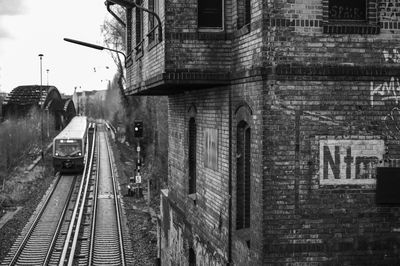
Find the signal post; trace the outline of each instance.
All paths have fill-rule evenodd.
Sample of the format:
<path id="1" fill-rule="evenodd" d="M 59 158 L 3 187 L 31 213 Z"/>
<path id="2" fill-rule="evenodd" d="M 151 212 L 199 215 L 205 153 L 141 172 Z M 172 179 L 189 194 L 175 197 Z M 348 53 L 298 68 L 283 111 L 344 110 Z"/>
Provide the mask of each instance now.
<path id="1" fill-rule="evenodd" d="M 142 183 L 141 168 L 142 164 L 140 154 L 141 149 L 140 144 L 140 140 L 143 136 L 143 121 L 134 121 L 134 137 L 136 138 L 137 142 L 137 149 L 136 147 L 137 155 L 136 167 L 135 171 L 134 176 L 130 178 L 128 188 L 128 195 L 134 195 L 138 198 L 143 196 L 142 189 Z"/>

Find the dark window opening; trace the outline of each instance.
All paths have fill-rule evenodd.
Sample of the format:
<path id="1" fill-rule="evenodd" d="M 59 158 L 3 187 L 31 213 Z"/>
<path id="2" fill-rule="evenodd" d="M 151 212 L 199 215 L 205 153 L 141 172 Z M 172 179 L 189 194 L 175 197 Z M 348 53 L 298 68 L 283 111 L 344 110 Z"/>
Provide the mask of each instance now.
<path id="1" fill-rule="evenodd" d="M 147 35 L 148 37 L 149 43 L 151 43 L 155 41 L 157 37 L 158 31 L 156 30 L 157 24 L 158 23 L 154 15 L 149 14 L 148 17 L 148 31 L 149 31 Z M 148 9 L 158 14 L 159 6 L 159 0 L 149 0 L 148 5 Z"/>
<path id="2" fill-rule="evenodd" d="M 237 8 L 238 18 L 237 25 L 238 29 L 250 24 L 251 20 L 251 9 L 250 0 L 238 0 L 237 4 Z"/>
<path id="3" fill-rule="evenodd" d="M 189 251 L 189 266 L 196 266 L 196 255 L 193 249 L 194 248 L 190 248 Z"/>
<path id="4" fill-rule="evenodd" d="M 189 173 L 189 194 L 197 193 L 196 192 L 196 125 L 195 118 L 191 117 L 189 121 L 189 130 L 188 134 L 189 142 L 188 146 L 189 150 L 188 151 L 188 161 L 189 165 L 188 169 Z"/>
<path id="5" fill-rule="evenodd" d="M 396 167 L 377 167 L 376 186 L 376 203 L 381 204 L 400 205 L 400 195 L 399 191 L 400 187 L 400 168 Z"/>
<path id="6" fill-rule="evenodd" d="M 236 229 L 250 228 L 250 199 L 251 187 L 250 180 L 251 162 L 250 158 L 251 154 L 251 130 L 249 126 L 246 122 L 242 121 L 237 125 L 237 159 L 236 166 L 237 186 L 236 190 L 237 194 L 236 205 Z"/>
<path id="7" fill-rule="evenodd" d="M 350 0 L 352 1 L 344 0 L 329 0 L 329 20 L 350 21 L 367 21 L 367 9 L 366 0 Z"/>
<path id="8" fill-rule="evenodd" d="M 139 54 L 143 52 L 143 48 L 142 50 L 143 44 L 143 12 L 141 9 L 137 8 L 136 8 L 135 12 L 136 28 L 135 26 L 136 32 L 136 45 L 135 50 L 136 48 L 136 54 Z M 142 0 L 138 0 L 137 3 L 138 5 L 142 5 Z"/>
<path id="9" fill-rule="evenodd" d="M 377 15 L 378 9 L 378 5 L 375 0 L 354 0 L 350 1 L 346 0 L 328 0 L 323 2 L 323 32 L 330 34 L 379 34 L 380 32 L 379 20 Z"/>
<path id="10" fill-rule="evenodd" d="M 198 26 L 199 28 L 222 29 L 223 25 L 223 1 L 221 0 L 198 0 Z"/>
<path id="11" fill-rule="evenodd" d="M 127 55 L 129 56 L 132 52 L 132 8 L 128 8 L 126 12 L 126 16 L 127 24 L 126 22 L 127 28 Z"/>

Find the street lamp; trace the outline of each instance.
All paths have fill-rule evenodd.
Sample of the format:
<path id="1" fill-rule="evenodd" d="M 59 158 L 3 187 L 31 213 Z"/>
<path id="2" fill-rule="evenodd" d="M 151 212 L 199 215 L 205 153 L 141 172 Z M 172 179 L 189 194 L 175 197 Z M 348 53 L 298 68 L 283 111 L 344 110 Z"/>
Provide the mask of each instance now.
<path id="1" fill-rule="evenodd" d="M 51 137 L 50 136 L 49 131 L 49 123 L 50 125 L 49 120 L 49 108 L 47 108 L 47 138 Z M 49 69 L 46 69 L 47 77 L 47 87 L 49 84 Z"/>
<path id="2" fill-rule="evenodd" d="M 100 50 L 107 50 L 115 52 L 120 54 L 123 56 L 125 65 L 126 65 L 126 55 L 121 51 L 120 51 L 113 49 L 101 46 L 94 44 L 89 43 L 81 41 L 68 38 L 64 38 L 64 42 L 65 41 L 80 45 L 95 49 Z"/>
<path id="3" fill-rule="evenodd" d="M 44 155 L 43 142 L 44 144 L 43 137 L 43 111 L 45 110 L 40 110 L 41 126 L 40 135 L 41 133 L 41 153 L 42 159 L 44 159 Z M 42 60 L 43 54 L 39 54 L 40 62 L 40 94 L 39 105 L 41 101 L 43 96 L 42 79 Z M 43 102 L 41 107 L 44 107 L 43 106 L 44 102 Z M 38 106 L 40 107 L 40 105 Z"/>

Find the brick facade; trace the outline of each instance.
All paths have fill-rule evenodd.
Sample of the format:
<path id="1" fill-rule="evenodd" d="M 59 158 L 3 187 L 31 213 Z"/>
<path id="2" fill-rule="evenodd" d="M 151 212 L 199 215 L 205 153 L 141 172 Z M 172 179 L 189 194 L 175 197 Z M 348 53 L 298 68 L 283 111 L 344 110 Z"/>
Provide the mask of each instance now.
<path id="1" fill-rule="evenodd" d="M 265 0 L 250 1 L 251 24 L 238 27 L 237 1 L 224 0 L 224 28 L 218 31 L 199 30 L 197 26 L 197 0 L 175 1 L 160 1 L 160 13 L 163 24 L 163 40 L 133 60 L 132 66 L 128 67 L 127 92 L 133 95 L 169 95 L 169 155 L 168 188 L 161 194 L 161 260 L 163 265 L 187 265 L 194 261 L 199 265 L 271 265 L 277 264 L 318 265 L 394 265 L 400 263 L 400 210 L 398 205 L 376 204 L 376 169 L 399 158 L 399 98 L 400 48 L 398 44 L 400 36 L 400 5 L 394 0 L 341 1 L 337 0 Z M 250 152 L 249 170 L 250 174 L 250 228 L 238 229 L 236 224 L 238 159 L 245 155 L 238 151 L 238 125 L 243 122 L 249 128 Z M 189 152 L 189 121 L 193 117 L 196 122 L 196 193 L 189 194 L 188 156 Z M 354 7 L 357 3 L 366 10 Z"/>

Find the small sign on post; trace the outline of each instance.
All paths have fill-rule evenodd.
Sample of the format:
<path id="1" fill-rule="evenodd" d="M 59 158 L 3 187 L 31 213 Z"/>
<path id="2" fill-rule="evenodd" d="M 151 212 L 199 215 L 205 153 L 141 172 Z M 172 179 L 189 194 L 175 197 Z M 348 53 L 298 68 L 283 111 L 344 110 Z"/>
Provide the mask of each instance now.
<path id="1" fill-rule="evenodd" d="M 141 177 L 141 175 L 136 175 L 135 178 L 135 183 L 140 184 L 142 182 Z"/>

